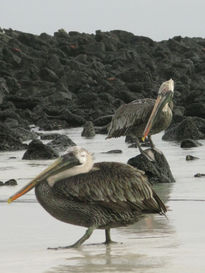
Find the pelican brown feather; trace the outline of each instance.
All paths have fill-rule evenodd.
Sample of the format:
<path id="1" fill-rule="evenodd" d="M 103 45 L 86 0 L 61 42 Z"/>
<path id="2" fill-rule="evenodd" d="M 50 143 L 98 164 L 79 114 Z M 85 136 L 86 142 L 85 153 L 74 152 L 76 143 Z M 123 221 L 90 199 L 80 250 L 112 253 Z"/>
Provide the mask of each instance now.
<path id="1" fill-rule="evenodd" d="M 144 98 L 146 99 L 141 99 L 135 100 L 127 104 L 124 104 L 119 107 L 116 111 L 109 126 L 108 130 L 108 134 L 107 138 L 113 138 L 128 135 L 131 133 L 135 135 L 140 138 L 141 137 L 147 121 L 149 117 L 150 116 L 155 103 L 155 99 Z"/>
<path id="2" fill-rule="evenodd" d="M 61 193 L 65 198 L 71 198 L 79 201 L 80 202 L 94 203 L 98 202 L 99 206 L 102 202 L 107 207 L 112 207 L 113 202 L 117 204 L 121 201 L 128 206 L 132 204 L 140 207 L 144 212 L 151 209 L 157 212 L 166 211 L 165 207 L 160 207 L 159 203 L 154 199 L 152 190 L 145 175 L 140 171 L 128 165 L 115 162 L 102 162 L 94 164 L 94 169 L 87 173 L 67 178 L 54 184 L 54 190 Z"/>

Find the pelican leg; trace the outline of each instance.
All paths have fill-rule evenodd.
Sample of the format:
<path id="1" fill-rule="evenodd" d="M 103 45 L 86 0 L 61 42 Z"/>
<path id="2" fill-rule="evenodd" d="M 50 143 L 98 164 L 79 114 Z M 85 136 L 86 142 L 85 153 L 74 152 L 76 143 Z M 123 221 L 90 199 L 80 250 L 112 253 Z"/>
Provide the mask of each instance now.
<path id="1" fill-rule="evenodd" d="M 76 248 L 80 247 L 92 234 L 95 229 L 95 227 L 89 227 L 86 231 L 84 235 L 75 243 L 69 246 L 62 247 L 52 248 L 47 248 L 49 249 L 56 250 L 61 249 Z"/>
<path id="2" fill-rule="evenodd" d="M 148 137 L 150 144 L 151 148 L 154 149 L 156 147 L 152 140 L 151 135 L 148 135 Z"/>
<path id="3" fill-rule="evenodd" d="M 105 230 L 105 235 L 106 241 L 105 239 L 105 244 L 108 244 L 115 243 L 115 242 L 111 240 L 110 232 L 110 228 L 106 229 Z"/>
<path id="4" fill-rule="evenodd" d="M 152 149 L 161 154 L 163 153 L 158 149 L 156 147 L 152 140 L 150 135 L 148 135 L 148 138 L 150 143 L 151 149 Z"/>
<path id="5" fill-rule="evenodd" d="M 149 161 L 154 161 L 153 158 L 152 158 L 142 149 L 138 138 L 136 138 L 136 142 L 139 149 L 140 153 L 146 157 Z"/>
<path id="6" fill-rule="evenodd" d="M 141 154 L 144 154 L 144 152 L 141 146 L 138 138 L 136 138 L 136 143 L 139 150 Z"/>

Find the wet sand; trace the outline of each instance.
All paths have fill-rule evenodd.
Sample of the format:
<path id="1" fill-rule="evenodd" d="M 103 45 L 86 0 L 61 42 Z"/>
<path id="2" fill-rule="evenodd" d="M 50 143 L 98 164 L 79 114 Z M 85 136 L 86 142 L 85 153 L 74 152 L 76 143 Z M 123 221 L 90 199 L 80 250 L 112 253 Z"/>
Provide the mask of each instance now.
<path id="1" fill-rule="evenodd" d="M 51 217 L 36 201 L 33 191 L 10 205 L 6 204 L 6 199 L 19 188 L 48 165 L 52 161 L 25 161 L 21 160 L 23 152 L 0 153 L 0 180 L 14 178 L 18 180 L 19 185 L 14 187 L 0 187 L 0 213 L 1 217 L 0 248 L 0 273 L 43 273 L 86 272 L 104 272 L 171 273 L 175 272 L 200 273 L 205 271 L 205 261 L 204 257 L 205 249 L 205 221 L 204 217 L 205 205 L 205 177 L 196 178 L 192 176 L 198 172 L 204 172 L 205 152 L 205 146 L 189 149 L 182 149 L 176 144 L 172 142 L 165 142 L 161 140 L 161 135 L 157 135 L 153 139 L 159 149 L 163 151 L 171 167 L 177 183 L 157 185 L 155 189 L 166 203 L 169 208 L 167 215 L 168 219 L 159 215 L 151 215 L 134 225 L 112 230 L 112 239 L 119 243 L 108 246 L 101 244 L 104 240 L 104 231 L 96 230 L 89 240 L 78 250 L 72 249 L 55 251 L 46 249 L 48 247 L 65 246 L 73 243 L 85 232 L 84 228 L 74 226 L 63 223 Z M 104 136 L 98 135 L 93 140 L 85 139 L 80 137 L 81 128 L 66 131 L 69 136 L 78 144 L 95 153 L 95 161 L 120 161 L 125 162 L 137 153 L 136 149 L 128 149 L 123 138 L 105 141 Z M 101 154 L 102 151 L 107 151 L 111 149 L 123 149 L 123 154 Z M 201 158 L 194 161 L 185 161 L 187 153 Z M 12 156 L 16 156 L 16 159 L 8 159 Z M 201 141 L 204 145 L 205 141 Z"/>

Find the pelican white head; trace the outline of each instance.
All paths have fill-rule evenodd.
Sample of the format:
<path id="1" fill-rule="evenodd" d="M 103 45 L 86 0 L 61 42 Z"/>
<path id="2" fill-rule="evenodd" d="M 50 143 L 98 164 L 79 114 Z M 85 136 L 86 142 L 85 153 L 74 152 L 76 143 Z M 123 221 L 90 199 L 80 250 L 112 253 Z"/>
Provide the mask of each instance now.
<path id="1" fill-rule="evenodd" d="M 61 171 L 60 167 L 58 173 L 55 174 L 48 177 L 47 180 L 50 187 L 53 187 L 56 182 L 60 180 L 65 179 L 69 177 L 78 175 L 80 174 L 89 172 L 92 168 L 93 167 L 93 163 L 92 154 L 87 151 L 86 149 L 79 146 L 73 146 L 68 149 L 66 155 L 65 153 L 62 157 L 64 161 L 69 160 L 74 160 L 76 163 L 76 159 L 79 163 L 80 164 L 75 164 L 74 166 L 70 168 L 66 168 L 62 170 Z"/>
<path id="2" fill-rule="evenodd" d="M 174 82 L 171 78 L 170 80 L 163 82 L 160 87 L 158 93 L 158 95 L 164 95 L 165 93 L 170 91 L 174 93 Z"/>
<path id="3" fill-rule="evenodd" d="M 144 141 L 145 138 L 149 133 L 155 121 L 159 115 L 161 111 L 162 111 L 166 112 L 168 108 L 168 105 L 172 100 L 174 92 L 174 82 L 171 78 L 170 80 L 163 82 L 160 87 L 158 92 L 158 96 L 157 98 L 151 114 L 144 130 L 142 140 Z M 164 107 L 164 111 L 163 109 Z"/>
<path id="4" fill-rule="evenodd" d="M 8 203 L 10 203 L 25 194 L 32 189 L 38 184 L 42 182 L 43 181 L 47 180 L 48 183 L 50 187 L 53 187 L 56 182 L 63 179 L 80 174 L 89 172 L 92 169 L 93 165 L 92 155 L 85 149 L 78 146 L 74 146 L 74 147 L 69 148 L 66 154 L 65 154 L 60 157 L 44 170 L 36 177 L 8 199 Z"/>

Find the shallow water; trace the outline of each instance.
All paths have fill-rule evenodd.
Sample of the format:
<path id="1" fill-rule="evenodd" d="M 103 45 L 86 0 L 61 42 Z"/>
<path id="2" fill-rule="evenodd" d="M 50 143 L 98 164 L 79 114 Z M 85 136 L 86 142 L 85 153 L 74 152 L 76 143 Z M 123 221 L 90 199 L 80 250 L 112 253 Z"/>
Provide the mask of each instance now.
<path id="1" fill-rule="evenodd" d="M 193 178 L 194 174 L 199 172 L 204 173 L 205 151 L 205 141 L 201 141 L 203 146 L 191 149 L 181 149 L 175 142 L 165 142 L 161 140 L 161 134 L 152 138 L 159 149 L 163 151 L 171 167 L 176 183 L 170 184 L 162 184 L 154 187 L 168 207 L 167 218 L 157 215 L 150 215 L 141 221 L 131 226 L 116 229 L 112 229 L 112 239 L 119 243 L 108 246 L 101 244 L 104 240 L 104 231 L 96 230 L 91 237 L 79 250 L 72 249 L 53 251 L 46 248 L 72 244 L 85 232 L 84 228 L 74 226 L 63 223 L 51 217 L 36 201 L 33 190 L 9 206 L 6 202 L 7 198 L 21 187 L 48 165 L 52 161 L 33 161 L 21 160 L 24 151 L 0 153 L 0 180 L 5 181 L 11 178 L 17 178 L 19 185 L 12 187 L 0 187 L 0 209 L 1 221 L 0 244 L 0 273 L 30 273 L 105 272 L 170 273 L 177 272 L 196 273 L 205 272 L 205 221 L 204 217 L 205 209 L 205 177 Z M 138 153 L 136 149 L 128 149 L 124 138 L 105 140 L 105 135 L 97 135 L 93 140 L 80 137 L 81 128 L 68 130 L 61 130 L 79 145 L 94 153 L 95 161 L 117 161 L 126 162 L 131 157 Z M 123 154 L 106 154 L 100 153 L 113 149 L 123 149 Z M 194 161 L 185 161 L 187 153 L 201 158 Z"/>

